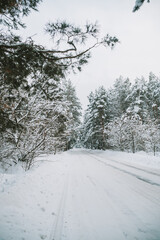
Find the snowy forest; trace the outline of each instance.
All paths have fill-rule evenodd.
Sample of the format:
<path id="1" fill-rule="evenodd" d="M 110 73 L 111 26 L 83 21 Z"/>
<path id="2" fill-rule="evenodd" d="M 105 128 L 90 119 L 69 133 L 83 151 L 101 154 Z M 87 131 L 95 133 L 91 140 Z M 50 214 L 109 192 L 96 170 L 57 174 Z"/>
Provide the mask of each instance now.
<path id="1" fill-rule="evenodd" d="M 83 27 L 76 26 L 65 21 L 46 24 L 45 31 L 53 40 L 53 48 L 49 49 L 36 43 L 31 37 L 24 39 L 18 35 L 16 31 L 26 26 L 20 18 L 28 15 L 31 10 L 36 10 L 40 0 L 18 2 L 13 0 L 2 2 L 0 6 L 0 13 L 2 29 L 0 33 L 0 76 L 1 80 L 0 91 L 0 161 L 1 165 L 8 166 L 16 164 L 20 161 L 23 162 L 26 170 L 30 168 L 34 162 L 34 158 L 43 153 L 55 153 L 73 148 L 74 146 L 92 149 L 111 149 L 136 152 L 141 150 L 146 151 L 153 151 L 154 155 L 160 148 L 160 119 L 160 79 L 151 73 L 147 81 L 143 78 L 137 79 L 131 84 L 130 80 L 121 77 L 115 81 L 112 88 L 107 90 L 102 86 L 94 92 L 90 93 L 88 107 L 84 115 L 84 120 L 82 120 L 81 105 L 72 82 L 68 80 L 68 74 L 72 71 L 81 71 L 82 67 L 87 63 L 92 49 L 99 46 L 113 48 L 119 41 L 117 37 L 108 34 L 102 38 L 99 37 L 99 28 L 97 24 L 88 23 Z M 134 9 L 135 12 L 142 5 L 143 1 Z"/>
<path id="2" fill-rule="evenodd" d="M 1 133 L 1 145 L 0 150 L 1 162 L 4 164 L 15 164 L 19 161 L 23 162 L 26 170 L 30 168 L 34 162 L 34 158 L 43 153 L 50 153 L 69 150 L 74 147 L 82 147 L 90 149 L 110 149 L 133 152 L 140 151 L 153 152 L 154 156 L 160 149 L 160 79 L 150 72 L 148 81 L 143 78 L 136 79 L 132 84 L 128 78 L 119 77 L 113 85 L 113 87 L 107 90 L 102 86 L 94 92 L 91 92 L 88 97 L 89 103 L 82 121 L 81 105 L 79 99 L 77 98 L 75 89 L 71 81 L 64 80 L 58 81 L 51 79 L 40 79 L 32 82 L 28 89 L 25 84 L 21 84 L 17 89 L 12 89 L 9 91 L 2 84 L 1 89 L 1 101 L 3 101 L 3 109 L 9 118 L 8 122 L 4 121 Z"/>
<path id="3" fill-rule="evenodd" d="M 132 84 L 128 78 L 119 77 L 114 83 L 112 88 L 107 90 L 102 86 L 93 93 L 92 91 L 88 97 L 89 101 L 89 104 L 84 116 L 84 121 L 81 130 L 81 141 L 84 147 L 94 149 L 102 149 L 104 150 L 109 148 L 124 151 L 130 151 L 134 153 L 137 151 L 152 151 L 155 156 L 156 151 L 160 151 L 160 79 L 152 73 L 150 73 L 148 81 L 143 78 L 137 78 Z"/>

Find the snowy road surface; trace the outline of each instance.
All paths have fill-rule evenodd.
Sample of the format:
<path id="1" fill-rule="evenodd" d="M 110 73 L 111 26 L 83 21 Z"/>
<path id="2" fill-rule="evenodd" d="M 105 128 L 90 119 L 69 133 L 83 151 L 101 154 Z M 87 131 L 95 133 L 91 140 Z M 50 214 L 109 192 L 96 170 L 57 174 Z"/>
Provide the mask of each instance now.
<path id="1" fill-rule="evenodd" d="M 96 152 L 83 150 L 73 150 L 56 156 L 51 156 L 45 157 L 48 161 L 37 168 L 25 174 L 14 175 L 9 177 L 5 174 L 1 180 L 3 184 L 0 194 L 0 240 L 39 240 L 43 239 L 48 240 L 160 240 L 160 170 L 145 168 L 137 164 L 130 164 L 125 162 L 121 159 L 110 158 Z M 57 161 L 49 161 L 55 159 Z"/>

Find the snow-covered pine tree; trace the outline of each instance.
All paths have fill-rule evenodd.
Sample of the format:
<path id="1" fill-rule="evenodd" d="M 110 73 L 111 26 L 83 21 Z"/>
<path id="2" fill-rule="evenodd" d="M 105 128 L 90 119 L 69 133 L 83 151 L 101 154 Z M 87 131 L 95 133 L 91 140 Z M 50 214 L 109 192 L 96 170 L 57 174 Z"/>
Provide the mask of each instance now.
<path id="1" fill-rule="evenodd" d="M 147 98 L 147 82 L 143 77 L 140 79 L 137 78 L 131 88 L 131 92 L 129 96 L 130 101 L 130 105 L 128 109 L 127 108 L 127 112 L 132 112 L 133 116 L 134 114 L 138 114 L 143 123 L 144 123 L 149 115 L 147 103 L 148 99 Z"/>
<path id="2" fill-rule="evenodd" d="M 67 131 L 66 146 L 66 150 L 73 148 L 78 138 L 79 126 L 80 126 L 82 113 L 81 112 L 82 108 L 79 100 L 76 94 L 76 92 L 75 88 L 70 80 L 66 80 L 62 82 L 63 94 L 63 100 L 66 104 L 67 108 L 67 114 L 68 118 L 67 125 Z"/>
<path id="3" fill-rule="evenodd" d="M 147 86 L 147 96 L 148 112 L 150 116 L 151 120 L 152 118 L 155 122 L 155 119 L 160 125 L 160 79 L 151 72 L 149 75 L 149 80 Z"/>
<path id="4" fill-rule="evenodd" d="M 94 106 L 94 95 L 92 91 L 88 97 L 89 103 L 85 112 L 84 117 L 83 123 L 81 129 L 81 135 L 82 135 L 81 137 L 82 145 L 87 148 L 92 149 L 94 148 L 94 142 L 93 144 L 92 134 L 94 129 L 93 122 L 94 115 L 92 110 Z"/>
<path id="5" fill-rule="evenodd" d="M 110 115 L 112 118 L 113 120 L 115 117 L 119 117 L 126 112 L 126 110 L 129 106 L 131 102 L 131 100 L 129 97 L 131 93 L 131 83 L 129 79 L 128 78 L 124 79 L 121 75 L 118 79 L 117 78 L 114 84 L 113 83 L 113 88 L 112 88 L 108 91 L 110 108 Z"/>
<path id="6" fill-rule="evenodd" d="M 107 148 L 107 141 L 106 128 L 110 118 L 109 115 L 109 109 L 108 98 L 107 93 L 103 86 L 99 88 L 99 89 L 89 95 L 89 102 L 87 110 L 85 114 L 84 121 L 84 146 L 94 149 L 103 149 L 103 150 Z"/>

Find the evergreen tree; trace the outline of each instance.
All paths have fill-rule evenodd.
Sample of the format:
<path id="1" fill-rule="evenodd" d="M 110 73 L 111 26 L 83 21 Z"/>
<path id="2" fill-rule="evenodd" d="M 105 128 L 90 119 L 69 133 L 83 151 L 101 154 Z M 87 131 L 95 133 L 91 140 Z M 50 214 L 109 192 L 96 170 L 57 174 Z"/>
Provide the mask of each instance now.
<path id="1" fill-rule="evenodd" d="M 147 96 L 148 112 L 150 116 L 150 118 L 156 120 L 160 125 L 160 79 L 153 74 L 154 73 L 150 73 L 149 76 L 149 80 L 147 86 Z"/>
<path id="2" fill-rule="evenodd" d="M 94 115 L 92 109 L 94 106 L 94 95 L 92 91 L 88 97 L 89 103 L 86 111 L 85 112 L 84 117 L 84 121 L 82 125 L 82 130 L 83 128 L 82 135 L 82 141 L 83 145 L 87 148 L 89 148 L 93 149 L 94 147 L 94 145 L 92 137 L 94 129 L 93 126 L 93 121 Z"/>
<path id="3" fill-rule="evenodd" d="M 103 150 L 107 148 L 107 136 L 105 132 L 107 125 L 109 121 L 109 109 L 108 98 L 107 93 L 103 86 L 101 87 L 97 90 L 96 90 L 94 94 L 92 92 L 89 96 L 89 104 L 87 110 L 85 114 L 84 123 L 84 145 L 87 147 L 94 149 L 103 149 Z"/>
<path id="4" fill-rule="evenodd" d="M 129 108 L 128 107 L 127 112 L 129 112 L 133 114 L 138 114 L 144 123 L 145 121 L 149 115 L 148 113 L 147 98 L 147 82 L 143 77 L 140 79 L 136 79 L 134 84 L 132 85 L 131 92 L 129 97 L 131 102 Z"/>
<path id="5" fill-rule="evenodd" d="M 131 84 L 129 79 L 124 79 L 124 78 L 120 76 L 118 79 L 117 78 L 114 84 L 113 83 L 113 88 L 109 90 L 109 99 L 111 111 L 112 118 L 119 117 L 126 112 L 126 111 L 130 104 L 131 100 L 129 97 L 131 93 Z"/>
<path id="6" fill-rule="evenodd" d="M 68 122 L 67 130 L 68 132 L 66 149 L 68 149 L 72 148 L 75 144 L 77 140 L 78 136 L 79 127 L 81 122 L 80 118 L 82 114 L 81 111 L 82 110 L 81 105 L 78 98 L 77 99 L 75 88 L 72 84 L 70 80 L 66 80 L 64 81 L 63 82 L 63 89 L 64 93 L 63 98 L 67 105 L 67 113 L 69 121 Z"/>

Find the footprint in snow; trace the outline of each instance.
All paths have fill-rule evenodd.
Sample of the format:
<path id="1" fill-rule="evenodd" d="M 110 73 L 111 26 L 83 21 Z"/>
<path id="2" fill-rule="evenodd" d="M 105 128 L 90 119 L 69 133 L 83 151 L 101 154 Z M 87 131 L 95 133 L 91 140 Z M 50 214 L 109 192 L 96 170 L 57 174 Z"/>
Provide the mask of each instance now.
<path id="1" fill-rule="evenodd" d="M 47 236 L 45 235 L 40 235 L 40 237 L 42 240 L 46 239 Z"/>
<path id="2" fill-rule="evenodd" d="M 45 208 L 42 207 L 41 209 L 44 213 L 45 212 Z"/>

